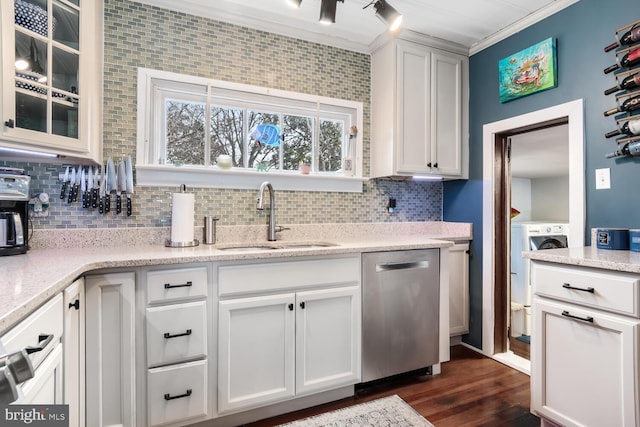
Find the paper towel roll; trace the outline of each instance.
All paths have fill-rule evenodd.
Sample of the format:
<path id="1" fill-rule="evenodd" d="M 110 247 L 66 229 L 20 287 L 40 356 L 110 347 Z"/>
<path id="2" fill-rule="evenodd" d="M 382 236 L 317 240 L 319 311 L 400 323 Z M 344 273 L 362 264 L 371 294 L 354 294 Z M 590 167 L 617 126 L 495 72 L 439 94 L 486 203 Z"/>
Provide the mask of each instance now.
<path id="1" fill-rule="evenodd" d="M 194 205 L 195 199 L 193 193 L 173 193 L 172 204 L 171 243 L 189 243 L 194 241 Z"/>

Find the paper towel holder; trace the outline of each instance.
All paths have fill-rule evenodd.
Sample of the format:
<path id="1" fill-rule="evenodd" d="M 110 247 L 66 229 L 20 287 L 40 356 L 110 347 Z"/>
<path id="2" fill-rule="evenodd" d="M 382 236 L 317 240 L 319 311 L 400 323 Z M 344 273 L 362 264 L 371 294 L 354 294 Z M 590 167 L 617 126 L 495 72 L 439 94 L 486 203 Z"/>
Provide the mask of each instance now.
<path id="1" fill-rule="evenodd" d="M 165 247 L 177 248 L 194 247 L 199 245 L 199 240 L 195 239 L 191 241 L 179 242 L 172 241 L 171 239 L 166 239 L 165 242 Z M 186 186 L 185 184 L 181 184 L 180 189 L 180 193 L 185 193 L 186 191 Z"/>

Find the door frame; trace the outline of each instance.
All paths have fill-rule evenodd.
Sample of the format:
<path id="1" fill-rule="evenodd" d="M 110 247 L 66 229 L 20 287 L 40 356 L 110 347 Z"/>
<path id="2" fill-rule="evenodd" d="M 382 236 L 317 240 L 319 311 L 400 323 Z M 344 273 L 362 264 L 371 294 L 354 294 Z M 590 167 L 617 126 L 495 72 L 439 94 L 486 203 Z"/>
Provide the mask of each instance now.
<path id="1" fill-rule="evenodd" d="M 495 274 L 500 271 L 496 266 L 495 246 L 496 230 L 499 224 L 504 221 L 505 212 L 500 213 L 496 212 L 496 196 L 497 185 L 495 181 L 496 149 L 496 135 L 503 133 L 508 133 L 516 129 L 565 118 L 568 120 L 569 166 L 569 226 L 568 247 L 584 247 L 585 228 L 585 181 L 584 158 L 584 108 L 582 98 L 573 101 L 483 125 L 483 219 L 482 223 L 483 239 L 482 284 L 483 288 L 482 331 L 482 352 L 491 358 L 495 353 L 496 301 L 496 287 Z M 501 214 L 498 219 L 495 214 Z M 506 304 L 501 311 L 506 309 Z"/>

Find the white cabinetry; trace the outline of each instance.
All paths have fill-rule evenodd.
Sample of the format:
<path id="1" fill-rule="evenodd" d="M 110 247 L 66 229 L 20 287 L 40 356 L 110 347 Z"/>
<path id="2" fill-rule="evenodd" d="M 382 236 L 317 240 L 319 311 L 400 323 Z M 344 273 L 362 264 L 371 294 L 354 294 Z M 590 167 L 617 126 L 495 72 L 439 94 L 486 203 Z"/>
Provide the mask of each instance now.
<path id="1" fill-rule="evenodd" d="M 469 243 L 458 243 L 449 248 L 449 331 L 450 336 L 455 336 L 465 334 L 469 332 Z"/>
<path id="2" fill-rule="evenodd" d="M 85 399 L 85 311 L 84 288 L 84 279 L 80 278 L 63 291 L 64 325 L 63 343 L 64 349 L 64 402 L 69 405 L 69 427 L 85 426 L 85 413 L 84 409 Z"/>
<path id="3" fill-rule="evenodd" d="M 531 354 L 532 368 L 531 386 L 532 410 L 538 415 L 552 422 L 567 426 L 636 426 L 640 424 L 640 369 L 638 365 L 640 338 L 640 275 L 581 267 L 574 267 L 534 261 L 531 266 L 534 297 L 533 301 L 532 348 Z"/>
<path id="4" fill-rule="evenodd" d="M 86 327 L 86 425 L 91 426 L 110 426 L 117 425 L 127 427 L 136 427 L 135 359 L 136 320 L 135 313 L 135 300 L 136 280 L 134 272 L 124 272 L 85 276 Z"/>
<path id="5" fill-rule="evenodd" d="M 376 49 L 372 55 L 372 100 L 371 177 L 426 175 L 435 175 L 450 178 L 466 178 L 468 174 L 468 58 L 463 48 L 457 46 L 451 50 L 437 49 L 427 45 L 401 39 L 395 39 Z"/>
<path id="6" fill-rule="evenodd" d="M 219 295 L 218 375 L 219 381 L 218 409 L 220 413 L 234 412 L 357 383 L 360 378 L 360 257 L 330 258 L 254 264 L 227 265 L 218 267 Z"/>
<path id="7" fill-rule="evenodd" d="M 73 157 L 101 161 L 102 151 L 102 101 L 103 1 L 7 0 L 0 2 L 1 41 L 0 46 L 1 71 L 0 76 L 0 146 L 15 149 L 32 150 Z"/>
<path id="8" fill-rule="evenodd" d="M 63 295 L 58 294 L 4 335 L 0 339 L 6 353 L 12 353 L 30 347 L 39 349 L 29 354 L 35 373 L 34 377 L 21 384 L 21 389 L 24 396 L 14 403 L 22 404 L 64 404 L 63 385 L 63 347 L 61 340 L 63 333 Z"/>
<path id="9" fill-rule="evenodd" d="M 209 284 L 209 267 L 205 265 L 185 265 L 178 268 L 154 268 L 141 274 L 142 289 L 146 292 L 147 305 L 143 305 L 146 342 L 146 425 L 181 425 L 207 419 L 211 412 L 210 396 L 215 388 L 215 379 L 208 376 L 208 355 L 209 313 L 207 300 Z"/>

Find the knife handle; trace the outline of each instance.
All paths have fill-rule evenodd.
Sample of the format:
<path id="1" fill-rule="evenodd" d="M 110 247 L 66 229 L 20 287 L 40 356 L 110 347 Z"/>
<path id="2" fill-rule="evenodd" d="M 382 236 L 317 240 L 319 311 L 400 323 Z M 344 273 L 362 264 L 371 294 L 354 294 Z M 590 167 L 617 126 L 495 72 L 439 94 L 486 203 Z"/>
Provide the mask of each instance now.
<path id="1" fill-rule="evenodd" d="M 120 214 L 122 209 L 121 199 L 121 195 L 119 192 L 116 196 L 116 214 Z"/>
<path id="2" fill-rule="evenodd" d="M 132 212 L 132 205 L 131 196 L 129 195 L 127 195 L 126 206 L 126 214 L 127 216 L 131 216 Z"/>
<path id="3" fill-rule="evenodd" d="M 71 204 L 73 200 L 73 189 L 74 185 L 73 185 L 69 188 L 67 202 L 69 204 Z"/>
<path id="4" fill-rule="evenodd" d="M 94 188 L 92 189 L 91 190 L 91 207 L 94 208 L 98 207 L 98 189 Z"/>
<path id="5" fill-rule="evenodd" d="M 62 186 L 60 195 L 60 199 L 62 199 L 64 200 L 66 196 L 67 187 L 67 183 L 66 181 L 62 183 Z"/>
<path id="6" fill-rule="evenodd" d="M 105 214 L 109 212 L 110 210 L 110 196 L 108 193 L 106 194 L 105 195 L 104 212 Z"/>
<path id="7" fill-rule="evenodd" d="M 101 214 L 105 213 L 104 212 L 104 201 L 102 197 L 100 197 L 98 203 L 98 212 Z"/>
<path id="8" fill-rule="evenodd" d="M 75 184 L 73 188 L 73 202 L 77 202 L 78 195 L 79 191 L 79 185 Z"/>
<path id="9" fill-rule="evenodd" d="M 88 208 L 90 207 L 91 199 L 91 192 L 92 191 L 88 190 L 83 193 L 83 208 L 87 209 Z"/>

